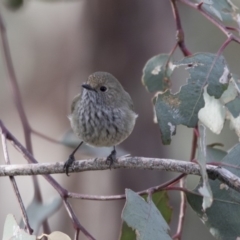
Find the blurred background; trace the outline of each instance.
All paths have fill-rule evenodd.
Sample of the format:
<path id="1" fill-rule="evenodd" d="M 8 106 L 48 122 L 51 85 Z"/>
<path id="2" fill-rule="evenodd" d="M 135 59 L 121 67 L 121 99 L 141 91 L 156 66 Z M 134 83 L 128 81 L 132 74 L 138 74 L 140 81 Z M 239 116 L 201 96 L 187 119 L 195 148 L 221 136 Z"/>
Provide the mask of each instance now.
<path id="1" fill-rule="evenodd" d="M 85 1 L 28 1 L 18 10 L 13 11 L 6 8 L 1 2 L 0 8 L 7 30 L 11 52 L 25 111 L 32 128 L 56 140 L 61 140 L 70 127 L 67 117 L 70 111 L 71 100 L 81 90 L 81 85 L 93 71 L 107 71 L 117 77 L 124 87 L 131 95 L 135 105 L 135 110 L 139 115 L 133 134 L 119 147 L 131 155 L 189 160 L 191 148 L 192 130 L 185 127 L 179 126 L 170 146 L 162 146 L 159 128 L 153 121 L 153 115 L 151 99 L 153 95 L 147 92 L 141 82 L 142 70 L 148 59 L 157 54 L 170 52 L 175 43 L 175 24 L 171 10 L 170 1 L 153 0 L 149 1 L 129 0 L 114 1 L 106 0 L 95 0 Z M 53 176 L 61 185 L 70 191 L 87 194 L 108 195 L 124 193 L 125 187 L 137 191 L 162 183 L 178 175 L 173 173 L 149 171 L 123 170 L 107 170 L 109 171 L 88 172 L 73 174 L 69 177 L 63 174 Z M 82 225 L 95 237 L 100 240 L 109 240 L 118 239 L 121 225 L 121 212 L 124 204 L 124 200 L 104 202 L 72 199 L 70 201 Z M 211 52 L 216 53 L 226 38 L 221 32 L 197 12 L 179 4 L 182 23 L 185 34 L 186 45 L 191 52 Z M 0 118 L 19 141 L 24 144 L 24 140 L 22 126 L 14 104 L 5 63 L 2 52 L 0 47 Z M 50 162 L 65 161 L 72 150 L 66 146 L 52 143 L 34 135 L 32 136 L 34 155 L 39 162 Z M 12 187 L 8 178 L 0 178 L 0 236 L 3 229 L 4 221 L 8 213 L 13 213 L 19 221 L 21 214 Z M 189 206 L 187 209 L 182 240 L 214 239 Z M 60 210 L 50 217 L 48 221 L 52 232 L 58 230 L 64 232 L 73 238 L 74 229 L 65 209 L 62 205 Z M 229 130 L 228 121 L 219 137 L 207 131 L 207 143 L 222 142 L 225 150 L 231 148 L 238 140 L 234 132 Z M 223 52 L 232 72 L 240 75 L 239 63 L 240 45 L 233 43 Z M 15 177 L 26 207 L 33 199 L 33 186 L 31 177 Z M 47 204 L 59 196 L 56 192 L 42 177 L 38 177 L 44 201 Z M 170 202 L 174 210 L 171 225 L 171 234 L 175 233 L 179 211 L 179 192 L 170 192 Z M 178 91 L 180 86 L 186 82 L 186 72 L 177 71 L 172 77 L 173 91 Z M 77 151 L 77 160 L 92 156 L 106 155 L 110 153 L 100 149 L 92 151 Z M 9 150 L 12 163 L 26 163 L 25 159 L 12 148 L 9 143 Z M 188 184 L 191 189 L 197 184 L 197 178 L 191 177 Z M 175 61 L 183 57 L 178 49 L 175 55 Z M 4 164 L 2 149 L 0 149 L 0 164 Z M 81 234 L 81 239 L 87 239 Z"/>

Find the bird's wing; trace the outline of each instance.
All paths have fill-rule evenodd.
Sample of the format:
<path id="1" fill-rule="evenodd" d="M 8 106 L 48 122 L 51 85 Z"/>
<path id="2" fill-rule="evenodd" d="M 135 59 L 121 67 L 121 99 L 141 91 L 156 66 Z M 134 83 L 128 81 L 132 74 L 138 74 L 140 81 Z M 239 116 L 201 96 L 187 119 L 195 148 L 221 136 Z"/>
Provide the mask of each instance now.
<path id="1" fill-rule="evenodd" d="M 130 95 L 129 96 L 128 92 L 124 91 L 126 92 L 126 95 L 125 95 L 127 99 L 127 101 L 126 101 L 128 105 L 129 108 L 133 111 L 134 111 L 134 105 Z"/>
<path id="2" fill-rule="evenodd" d="M 75 106 L 77 102 L 81 97 L 81 93 L 77 95 L 76 95 L 73 100 L 71 106 L 71 113 L 73 113 L 75 109 Z"/>

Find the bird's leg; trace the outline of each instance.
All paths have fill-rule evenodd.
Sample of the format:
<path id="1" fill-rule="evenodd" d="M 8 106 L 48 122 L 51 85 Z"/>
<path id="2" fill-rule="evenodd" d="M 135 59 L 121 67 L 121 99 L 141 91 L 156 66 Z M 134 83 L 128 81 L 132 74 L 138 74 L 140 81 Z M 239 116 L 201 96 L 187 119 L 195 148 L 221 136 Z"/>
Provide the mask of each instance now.
<path id="1" fill-rule="evenodd" d="M 80 142 L 80 143 L 69 156 L 68 160 L 65 162 L 63 169 L 66 170 L 66 175 L 69 176 L 68 172 L 69 168 L 73 163 L 75 160 L 75 159 L 74 155 L 79 148 L 83 143 L 83 141 Z"/>
<path id="2" fill-rule="evenodd" d="M 106 162 L 109 166 L 110 170 L 111 168 L 111 167 L 114 162 L 115 160 L 116 162 L 116 151 L 115 146 L 114 146 L 112 151 L 108 157 L 107 156 Z"/>

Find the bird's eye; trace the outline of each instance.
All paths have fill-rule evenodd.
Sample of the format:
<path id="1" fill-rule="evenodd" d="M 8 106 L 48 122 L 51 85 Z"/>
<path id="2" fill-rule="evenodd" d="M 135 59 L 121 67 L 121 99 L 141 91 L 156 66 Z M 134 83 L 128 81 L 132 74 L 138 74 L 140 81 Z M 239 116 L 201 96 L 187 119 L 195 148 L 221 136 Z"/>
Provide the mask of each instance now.
<path id="1" fill-rule="evenodd" d="M 107 89 L 107 87 L 103 86 L 101 86 L 100 89 L 100 91 L 105 92 Z"/>

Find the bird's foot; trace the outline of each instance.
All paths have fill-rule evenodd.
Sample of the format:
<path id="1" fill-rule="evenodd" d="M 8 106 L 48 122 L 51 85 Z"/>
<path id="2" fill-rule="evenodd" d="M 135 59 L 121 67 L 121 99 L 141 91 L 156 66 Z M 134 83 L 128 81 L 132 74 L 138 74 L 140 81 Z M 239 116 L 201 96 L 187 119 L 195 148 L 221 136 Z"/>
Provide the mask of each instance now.
<path id="1" fill-rule="evenodd" d="M 69 156 L 69 157 L 67 161 L 65 163 L 63 167 L 64 170 L 66 170 L 66 175 L 69 176 L 68 171 L 71 166 L 75 160 L 75 158 L 73 154 L 72 154 L 70 155 Z"/>
<path id="2" fill-rule="evenodd" d="M 111 153 L 107 158 L 106 160 L 106 164 L 108 164 L 110 169 L 111 169 L 111 165 L 112 166 L 115 161 L 116 163 L 117 158 L 116 160 L 116 151 L 114 148 Z"/>

